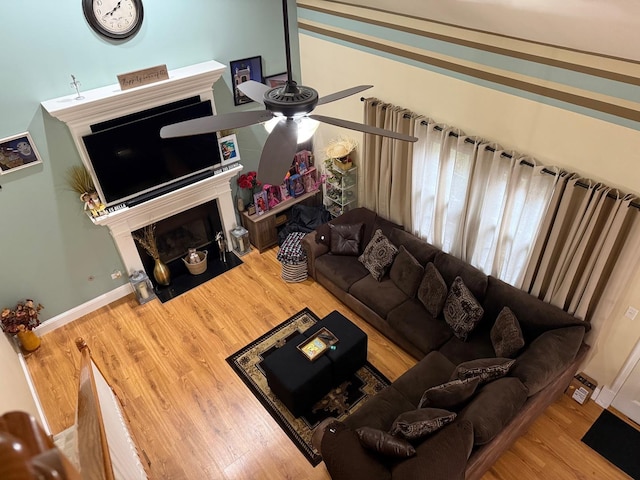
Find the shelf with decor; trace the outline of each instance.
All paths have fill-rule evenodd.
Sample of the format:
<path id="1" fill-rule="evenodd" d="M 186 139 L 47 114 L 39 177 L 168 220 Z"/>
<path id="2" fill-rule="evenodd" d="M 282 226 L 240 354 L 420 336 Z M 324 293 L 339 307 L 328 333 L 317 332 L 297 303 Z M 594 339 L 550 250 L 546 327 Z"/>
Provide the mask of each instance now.
<path id="1" fill-rule="evenodd" d="M 330 203 L 327 208 L 334 217 L 341 215 L 352 208 L 357 207 L 358 201 L 357 176 L 357 167 L 353 166 L 345 170 L 334 166 L 328 169 L 328 177 L 324 185 L 324 191 L 325 197 L 329 199 Z"/>

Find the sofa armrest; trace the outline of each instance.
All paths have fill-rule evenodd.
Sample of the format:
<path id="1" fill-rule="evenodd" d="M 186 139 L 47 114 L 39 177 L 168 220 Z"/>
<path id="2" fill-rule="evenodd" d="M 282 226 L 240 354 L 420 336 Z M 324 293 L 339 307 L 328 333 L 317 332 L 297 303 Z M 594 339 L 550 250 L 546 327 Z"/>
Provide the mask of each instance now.
<path id="1" fill-rule="evenodd" d="M 351 429 L 342 423 L 335 420 L 324 425 L 320 446 L 320 452 L 332 480 L 351 480 L 359 478 L 370 480 L 391 480 L 391 473 L 387 467 L 378 461 L 374 453 L 367 450 L 362 446 L 356 433 Z"/>
<path id="2" fill-rule="evenodd" d="M 312 278 L 316 279 L 315 268 L 315 262 L 318 257 L 329 252 L 329 247 L 324 244 L 318 243 L 315 241 L 316 231 L 313 231 L 304 236 L 301 241 L 302 246 L 306 254 L 307 258 L 308 273 Z"/>

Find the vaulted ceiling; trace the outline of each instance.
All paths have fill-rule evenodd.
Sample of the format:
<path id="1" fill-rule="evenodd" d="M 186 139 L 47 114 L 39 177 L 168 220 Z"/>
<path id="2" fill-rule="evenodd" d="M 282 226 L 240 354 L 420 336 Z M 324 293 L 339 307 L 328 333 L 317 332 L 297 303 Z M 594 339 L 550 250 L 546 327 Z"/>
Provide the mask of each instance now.
<path id="1" fill-rule="evenodd" d="M 438 0 L 342 0 L 340 2 L 394 12 L 468 28 L 559 46 L 606 55 L 640 61 L 640 1 L 635 0 Z"/>

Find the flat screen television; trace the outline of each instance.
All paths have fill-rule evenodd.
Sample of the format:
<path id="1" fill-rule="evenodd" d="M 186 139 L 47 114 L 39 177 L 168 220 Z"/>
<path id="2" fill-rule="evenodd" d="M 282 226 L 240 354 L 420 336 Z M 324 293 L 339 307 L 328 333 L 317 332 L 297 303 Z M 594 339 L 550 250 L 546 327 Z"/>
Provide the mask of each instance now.
<path id="1" fill-rule="evenodd" d="M 148 199 L 207 176 L 220 161 L 217 138 L 215 133 L 163 140 L 158 133 L 163 126 L 212 114 L 211 102 L 193 98 L 91 126 L 93 133 L 82 138 L 90 159 L 101 198 L 107 206 L 123 203 L 132 204 Z"/>

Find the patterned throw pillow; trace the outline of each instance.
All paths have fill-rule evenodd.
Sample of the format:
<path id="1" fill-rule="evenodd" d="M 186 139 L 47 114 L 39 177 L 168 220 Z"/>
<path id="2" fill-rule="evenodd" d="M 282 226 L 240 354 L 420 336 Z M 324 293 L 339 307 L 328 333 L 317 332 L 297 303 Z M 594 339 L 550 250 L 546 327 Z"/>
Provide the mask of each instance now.
<path id="1" fill-rule="evenodd" d="M 436 319 L 441 313 L 446 300 L 448 291 L 446 283 L 433 263 L 429 262 L 425 267 L 424 272 L 424 276 L 418 290 L 417 296 L 430 314 Z"/>
<path id="2" fill-rule="evenodd" d="M 409 440 L 419 439 L 436 431 L 453 421 L 456 417 L 456 413 L 445 410 L 434 408 L 422 408 L 401 413 L 393 422 L 390 432 L 391 435 L 398 435 Z"/>
<path id="3" fill-rule="evenodd" d="M 463 380 L 455 379 L 443 384 L 432 387 L 426 390 L 423 395 L 418 406 L 420 408 L 431 407 L 435 408 L 450 409 L 454 410 L 472 397 L 476 390 L 480 382 L 480 377 L 474 377 Z"/>
<path id="4" fill-rule="evenodd" d="M 398 254 L 392 264 L 390 272 L 390 277 L 396 286 L 405 293 L 408 297 L 413 298 L 415 295 L 424 272 L 422 265 L 407 251 L 404 246 L 400 246 Z"/>
<path id="5" fill-rule="evenodd" d="M 395 437 L 388 433 L 381 430 L 369 427 L 359 427 L 356 431 L 361 444 L 366 448 L 388 456 L 407 458 L 413 456 L 416 452 L 414 447 L 407 441 L 401 438 Z"/>
<path id="6" fill-rule="evenodd" d="M 497 357 L 507 357 L 511 358 L 515 357 L 519 350 L 524 347 L 525 341 L 517 318 L 509 307 L 504 307 L 499 314 L 490 332 L 490 338 Z"/>
<path id="7" fill-rule="evenodd" d="M 475 328 L 482 318 L 484 310 L 470 291 L 463 282 L 462 278 L 458 276 L 454 280 L 449 291 L 444 307 L 444 316 L 446 321 L 452 329 L 457 337 L 466 342 L 468 334 Z"/>
<path id="8" fill-rule="evenodd" d="M 376 280 L 380 281 L 393 262 L 398 250 L 388 239 L 383 233 L 381 229 L 377 229 L 368 245 L 366 247 L 363 253 L 358 259 L 369 271 Z"/>
<path id="9" fill-rule="evenodd" d="M 502 358 L 483 358 L 461 363 L 456 368 L 451 377 L 451 380 L 457 379 L 464 380 L 470 378 L 479 377 L 481 385 L 496 379 L 506 376 L 515 363 L 516 359 Z"/>

